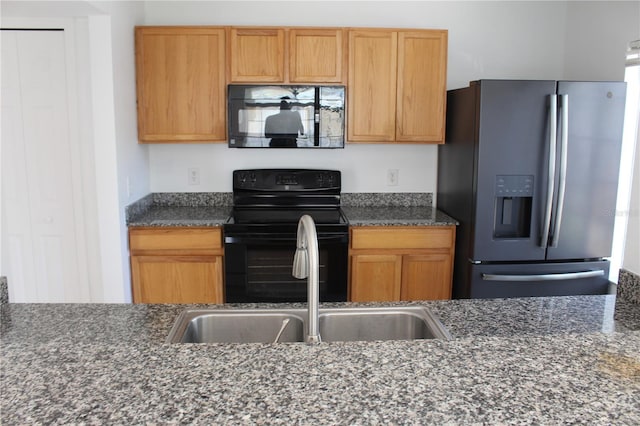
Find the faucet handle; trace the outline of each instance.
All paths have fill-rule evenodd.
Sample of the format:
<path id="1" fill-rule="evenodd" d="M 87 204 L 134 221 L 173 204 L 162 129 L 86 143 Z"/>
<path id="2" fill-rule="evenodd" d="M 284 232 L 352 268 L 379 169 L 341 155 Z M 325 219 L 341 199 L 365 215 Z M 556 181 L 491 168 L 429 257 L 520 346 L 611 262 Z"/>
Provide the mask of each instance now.
<path id="1" fill-rule="evenodd" d="M 292 271 L 292 275 L 296 278 L 301 279 L 307 278 L 309 273 L 308 270 L 308 253 L 306 247 L 298 247 L 295 252 Z"/>

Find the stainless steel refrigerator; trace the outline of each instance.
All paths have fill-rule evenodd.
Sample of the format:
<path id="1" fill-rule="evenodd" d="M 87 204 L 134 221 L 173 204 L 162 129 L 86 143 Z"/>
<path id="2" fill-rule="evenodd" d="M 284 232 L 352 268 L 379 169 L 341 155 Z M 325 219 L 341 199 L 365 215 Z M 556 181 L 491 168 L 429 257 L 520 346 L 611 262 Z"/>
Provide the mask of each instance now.
<path id="1" fill-rule="evenodd" d="M 480 80 L 471 82 L 470 87 L 448 91 L 446 143 L 439 147 L 437 207 L 459 221 L 454 268 L 453 296 L 459 298 L 516 297 L 607 293 L 609 288 L 608 276 L 614 224 L 626 89 L 625 82 L 530 81 L 522 80 Z"/>

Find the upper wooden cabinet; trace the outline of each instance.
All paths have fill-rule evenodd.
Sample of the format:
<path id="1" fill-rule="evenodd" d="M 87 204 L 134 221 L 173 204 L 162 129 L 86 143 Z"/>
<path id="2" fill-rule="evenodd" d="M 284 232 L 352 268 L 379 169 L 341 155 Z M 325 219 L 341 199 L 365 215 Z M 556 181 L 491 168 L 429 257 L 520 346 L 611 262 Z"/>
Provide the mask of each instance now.
<path id="1" fill-rule="evenodd" d="M 229 31 L 229 47 L 228 51 L 229 79 L 230 83 L 344 83 L 345 68 L 346 40 L 343 29 L 321 28 L 284 28 L 262 27 L 232 27 Z"/>
<path id="2" fill-rule="evenodd" d="M 398 35 L 398 84 L 396 114 L 396 141 L 409 142 L 433 142 L 444 143 L 446 89 L 447 31 L 400 31 Z"/>
<path id="3" fill-rule="evenodd" d="M 372 29 L 362 30 L 354 29 L 349 32 L 349 61 L 348 76 L 349 100 L 348 141 L 353 142 L 365 142 L 444 143 L 445 120 L 447 45 L 447 30 L 405 30 Z"/>
<path id="4" fill-rule="evenodd" d="M 348 111 L 348 140 L 354 142 L 391 142 L 395 140 L 395 115 L 397 84 L 397 33 L 392 31 L 364 30 L 353 30 L 349 32 Z"/>
<path id="5" fill-rule="evenodd" d="M 284 69 L 285 49 L 284 29 L 274 28 L 230 28 L 230 35 L 229 61 L 230 69 L 230 81 L 236 83 L 259 82 L 268 82 L 281 83 L 285 81 Z"/>
<path id="6" fill-rule="evenodd" d="M 143 143 L 176 142 L 226 142 L 226 84 L 306 84 L 347 85 L 348 104 L 347 141 L 370 143 L 443 143 L 445 123 L 447 40 L 447 30 L 418 30 L 276 27 L 136 27 L 136 48 L 138 127 L 139 141 Z"/>
<path id="7" fill-rule="evenodd" d="M 315 82 L 320 83 L 344 83 L 347 62 L 346 57 L 347 52 L 345 30 L 341 29 L 313 29 L 291 28 L 289 32 L 289 80 L 293 83 Z"/>
<path id="8" fill-rule="evenodd" d="M 140 142 L 209 142 L 226 140 L 225 29 L 217 27 L 135 27 L 136 45 L 136 68 L 137 88 L 138 136 Z"/>

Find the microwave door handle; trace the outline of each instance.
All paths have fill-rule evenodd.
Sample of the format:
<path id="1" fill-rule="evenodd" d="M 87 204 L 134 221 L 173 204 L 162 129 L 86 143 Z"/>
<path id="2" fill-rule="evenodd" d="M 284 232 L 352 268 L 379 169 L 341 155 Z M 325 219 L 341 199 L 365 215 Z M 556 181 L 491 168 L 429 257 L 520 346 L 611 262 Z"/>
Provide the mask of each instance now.
<path id="1" fill-rule="evenodd" d="M 549 131 L 548 168 L 546 200 L 543 212 L 544 212 L 542 225 L 542 229 L 540 241 L 540 247 L 547 248 L 551 221 L 553 197 L 554 193 L 556 154 L 557 122 L 557 94 L 550 95 L 548 115 Z"/>
<path id="2" fill-rule="evenodd" d="M 321 117 L 320 87 L 316 87 L 315 90 L 314 113 L 313 128 L 313 142 L 315 147 L 320 146 L 320 131 L 321 127 L 320 123 Z"/>
<path id="3" fill-rule="evenodd" d="M 568 146 L 568 129 L 569 97 L 567 93 L 560 96 L 560 106 L 561 128 L 560 132 L 561 136 L 560 143 L 560 166 L 558 182 L 558 190 L 557 205 L 555 211 L 555 217 L 552 232 L 551 242 L 550 247 L 558 247 L 559 235 L 563 212 L 566 185 Z"/>

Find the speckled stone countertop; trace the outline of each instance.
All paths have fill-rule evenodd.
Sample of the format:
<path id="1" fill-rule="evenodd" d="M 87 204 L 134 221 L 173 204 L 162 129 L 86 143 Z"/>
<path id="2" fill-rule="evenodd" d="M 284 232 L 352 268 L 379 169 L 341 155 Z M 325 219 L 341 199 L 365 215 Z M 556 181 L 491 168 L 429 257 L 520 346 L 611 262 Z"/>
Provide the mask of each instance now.
<path id="1" fill-rule="evenodd" d="M 341 198 L 342 209 L 346 216 L 351 226 L 427 226 L 458 225 L 457 221 L 434 207 L 432 203 L 432 193 L 344 193 Z"/>
<path id="2" fill-rule="evenodd" d="M 412 207 L 398 206 L 368 207 L 361 207 L 343 206 L 342 209 L 351 226 L 436 226 L 457 225 L 457 221 L 444 213 L 431 206 L 416 206 Z"/>
<path id="3" fill-rule="evenodd" d="M 258 344 L 167 344 L 163 342 L 177 316 L 187 305 L 85 305 L 9 304 L 1 306 L 0 349 L 0 421 L 4 424 L 336 424 L 610 424 L 631 425 L 640 424 L 640 306 L 608 296 L 414 302 L 429 307 L 450 331 L 454 340 L 324 343 L 313 347 L 300 343 Z"/>
<path id="4" fill-rule="evenodd" d="M 212 227 L 221 226 L 228 221 L 231 213 L 231 206 L 224 207 L 198 206 L 194 207 L 182 206 L 152 206 L 143 214 L 128 222 L 128 226 L 132 227 L 143 226 L 176 226 L 183 227 L 187 226 L 198 227 Z"/>
<path id="5" fill-rule="evenodd" d="M 229 220 L 232 207 L 232 193 L 152 193 L 126 207 L 126 222 L 129 227 L 142 226 L 195 226 L 200 227 L 221 226 Z"/>
<path id="6" fill-rule="evenodd" d="M 221 226 L 229 220 L 232 207 L 232 193 L 153 193 L 127 207 L 126 217 L 128 226 Z M 344 193 L 342 197 L 342 208 L 351 226 L 424 226 L 457 225 L 457 221 L 432 206 L 432 193 Z"/>

